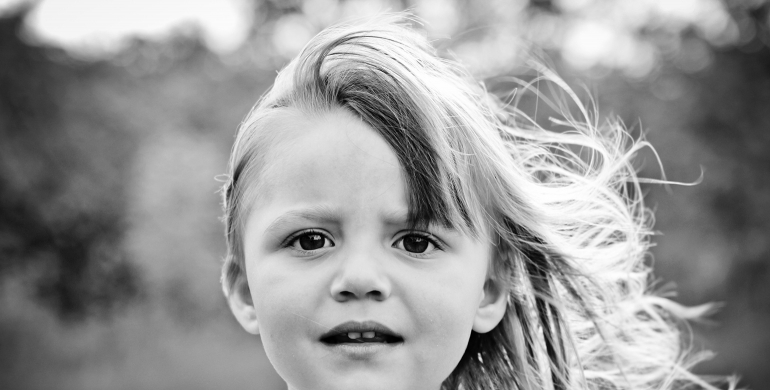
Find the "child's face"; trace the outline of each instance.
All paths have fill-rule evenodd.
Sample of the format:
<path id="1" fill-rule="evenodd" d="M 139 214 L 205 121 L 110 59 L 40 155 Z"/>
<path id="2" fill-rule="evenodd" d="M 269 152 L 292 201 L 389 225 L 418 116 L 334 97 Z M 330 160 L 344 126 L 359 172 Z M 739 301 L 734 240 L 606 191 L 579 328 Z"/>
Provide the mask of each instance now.
<path id="1" fill-rule="evenodd" d="M 267 356 L 292 389 L 438 389 L 462 357 L 472 329 L 484 331 L 479 315 L 494 297 L 484 291 L 490 251 L 487 234 L 475 239 L 445 227 L 431 226 L 423 232 L 407 230 L 407 192 L 398 159 L 384 140 L 371 128 L 347 112 L 340 110 L 310 118 L 295 111 L 280 112 L 265 126 L 277 136 L 265 159 L 268 163 L 258 180 L 259 195 L 247 220 L 244 243 L 246 272 L 259 329 Z"/>

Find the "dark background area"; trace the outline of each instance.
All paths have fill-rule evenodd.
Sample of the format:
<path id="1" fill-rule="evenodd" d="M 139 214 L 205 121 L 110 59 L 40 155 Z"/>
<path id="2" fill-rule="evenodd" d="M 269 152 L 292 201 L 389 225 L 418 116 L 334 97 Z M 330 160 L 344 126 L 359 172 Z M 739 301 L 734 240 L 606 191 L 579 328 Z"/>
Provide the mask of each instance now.
<path id="1" fill-rule="evenodd" d="M 714 350 L 716 357 L 695 369 L 704 374 L 740 374 L 743 387 L 760 390 L 770 384 L 770 33 L 770 6 L 767 1 L 681 1 L 688 9 L 665 6 L 675 1 L 630 2 L 591 0 L 486 2 L 437 0 L 390 2 L 389 1 L 247 1 L 253 16 L 245 42 L 227 54 L 211 50 L 199 29 L 185 28 L 162 38 L 128 37 L 118 49 L 100 53 L 78 51 L 37 38 L 28 25 L 29 16 L 46 1 L 27 3 L 0 13 L 0 389 L 79 389 L 238 388 L 279 389 L 285 387 L 265 358 L 258 339 L 244 333 L 232 317 L 219 288 L 219 266 L 225 251 L 216 176 L 223 173 L 237 124 L 308 35 L 335 21 L 384 9 L 411 9 L 429 22 L 428 29 L 443 52 L 453 53 L 481 78 L 502 75 L 531 78 L 524 66 L 529 58 L 545 58 L 575 90 L 594 97 L 600 117 L 619 116 L 637 135 L 642 129 L 659 154 L 668 180 L 700 183 L 693 186 L 645 185 L 648 205 L 656 210 L 657 230 L 651 257 L 660 281 L 676 283 L 679 301 L 691 305 L 717 301 L 724 306 L 706 322 L 692 324 L 694 346 Z M 647 153 L 641 176 L 661 178 L 654 156 Z"/>

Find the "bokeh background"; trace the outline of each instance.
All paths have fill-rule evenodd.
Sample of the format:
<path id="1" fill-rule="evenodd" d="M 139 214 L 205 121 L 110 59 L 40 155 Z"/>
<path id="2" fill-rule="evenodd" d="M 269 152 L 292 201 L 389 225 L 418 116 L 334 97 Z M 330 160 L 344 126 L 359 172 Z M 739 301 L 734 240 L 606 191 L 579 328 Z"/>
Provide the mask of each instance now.
<path id="1" fill-rule="evenodd" d="M 281 389 L 286 387 L 267 362 L 258 339 L 243 332 L 229 313 L 217 280 L 224 252 L 217 175 L 223 173 L 236 126 L 281 68 L 317 31 L 336 21 L 407 8 L 424 19 L 428 33 L 442 51 L 459 59 L 478 77 L 495 86 L 501 75 L 532 78 L 525 65 L 533 56 L 557 70 L 583 98 L 594 96 L 600 117 L 619 116 L 635 134 L 643 132 L 656 147 L 669 180 L 700 183 L 694 186 L 645 185 L 648 204 L 658 212 L 652 260 L 661 283 L 675 283 L 682 303 L 722 302 L 722 309 L 706 322 L 693 324 L 693 345 L 715 351 L 717 357 L 697 368 L 702 373 L 742 375 L 742 385 L 758 390 L 770 387 L 770 111 L 770 6 L 766 0 L 312 0 L 298 1 L 238 0 L 0 0 L 0 389 Z M 646 155 L 641 175 L 661 178 L 654 156 Z M 537 117 L 547 123 L 548 110 L 542 108 Z"/>

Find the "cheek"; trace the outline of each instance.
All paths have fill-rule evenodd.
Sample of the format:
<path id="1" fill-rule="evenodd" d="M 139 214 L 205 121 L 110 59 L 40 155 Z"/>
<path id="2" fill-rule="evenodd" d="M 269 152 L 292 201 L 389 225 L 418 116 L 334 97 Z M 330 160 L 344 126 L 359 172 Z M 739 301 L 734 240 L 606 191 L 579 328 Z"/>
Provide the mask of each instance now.
<path id="1" fill-rule="evenodd" d="M 285 272 L 275 272 L 277 270 L 255 269 L 249 275 L 249 285 L 254 286 L 251 290 L 259 325 L 262 342 L 266 353 L 271 362 L 281 375 L 292 377 L 296 375 L 285 371 L 293 367 L 301 367 L 305 365 L 302 359 L 303 355 L 296 352 L 303 348 L 302 343 L 308 341 L 303 337 L 297 337 L 307 332 L 308 327 L 305 323 L 313 314 L 308 312 L 308 307 L 312 307 L 314 300 L 313 296 L 307 296 L 310 290 L 308 284 L 295 275 Z"/>
<path id="2" fill-rule="evenodd" d="M 288 282 L 282 282 L 281 278 L 271 277 L 264 277 L 265 273 L 256 270 L 249 274 L 249 283 L 260 329 L 260 333 L 264 343 L 268 344 L 270 339 L 282 338 L 282 330 L 286 329 L 286 325 L 291 325 L 288 312 L 284 309 L 292 307 L 292 295 L 284 292 L 291 288 Z"/>
<path id="3" fill-rule="evenodd" d="M 483 285 L 483 274 L 479 276 L 480 282 L 468 276 L 476 274 L 467 270 L 462 270 L 457 272 L 421 278 L 420 282 L 421 292 L 413 296 L 414 302 L 411 306 L 414 311 L 413 317 L 416 321 L 416 327 L 419 332 L 427 336 L 424 345 L 419 349 L 420 353 L 419 359 L 441 371 L 445 372 L 447 377 L 456 366 L 465 351 L 471 332 Z"/>

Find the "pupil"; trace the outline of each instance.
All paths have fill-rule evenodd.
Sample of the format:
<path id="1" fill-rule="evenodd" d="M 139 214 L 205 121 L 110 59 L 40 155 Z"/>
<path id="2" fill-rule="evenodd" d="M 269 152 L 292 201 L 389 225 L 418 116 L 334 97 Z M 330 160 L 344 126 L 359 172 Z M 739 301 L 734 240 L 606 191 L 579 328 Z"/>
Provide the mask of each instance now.
<path id="1" fill-rule="evenodd" d="M 404 249 L 409 252 L 416 253 L 422 253 L 426 251 L 429 243 L 426 239 L 419 237 L 411 236 L 407 236 L 403 240 Z"/>
<path id="2" fill-rule="evenodd" d="M 324 245 L 324 237 L 319 234 L 305 234 L 300 237 L 299 240 L 300 247 L 304 250 L 313 250 L 322 248 Z"/>

